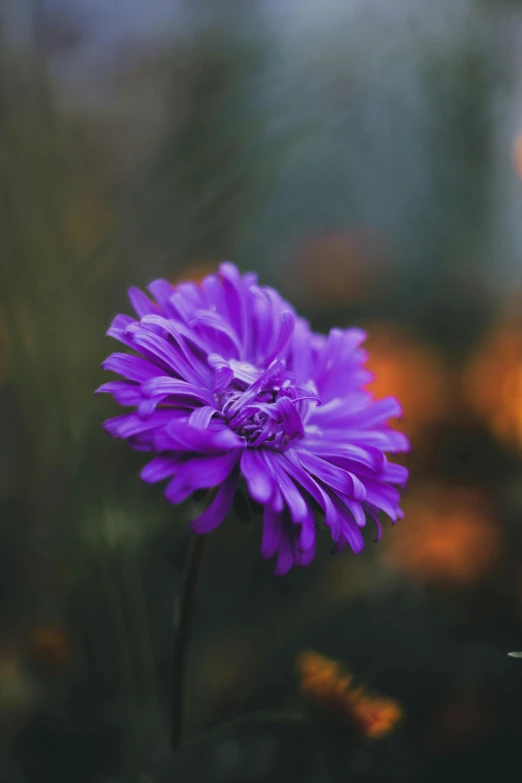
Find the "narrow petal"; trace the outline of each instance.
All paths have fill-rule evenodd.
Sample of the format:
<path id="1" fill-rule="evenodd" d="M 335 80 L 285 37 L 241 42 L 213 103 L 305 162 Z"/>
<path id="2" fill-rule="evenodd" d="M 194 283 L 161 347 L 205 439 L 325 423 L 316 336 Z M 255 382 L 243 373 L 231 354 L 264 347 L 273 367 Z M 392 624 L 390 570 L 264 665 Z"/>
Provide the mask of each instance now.
<path id="1" fill-rule="evenodd" d="M 392 453 L 405 452 L 409 451 L 410 445 L 408 438 L 402 433 L 390 429 L 386 430 L 352 430 L 348 429 L 344 431 L 344 436 L 352 442 L 367 446 L 375 446 L 383 451 Z"/>
<path id="2" fill-rule="evenodd" d="M 398 506 L 400 495 L 398 490 L 390 486 L 383 483 L 371 482 L 367 482 L 366 502 L 376 509 L 383 511 L 394 521 L 398 518 Z"/>
<path id="3" fill-rule="evenodd" d="M 207 358 L 208 363 L 212 369 L 214 374 L 213 383 L 213 389 L 216 394 L 227 388 L 234 378 L 234 371 L 226 360 L 220 354 L 211 353 Z"/>
<path id="4" fill-rule="evenodd" d="M 314 542 L 312 546 L 308 550 L 296 549 L 294 554 L 295 560 L 295 565 L 298 567 L 306 567 L 311 564 L 316 554 L 315 537 Z"/>
<path id="5" fill-rule="evenodd" d="M 142 398 L 140 387 L 132 383 L 125 381 L 113 381 L 104 384 L 95 391 L 95 394 L 106 393 L 112 394 L 117 403 L 124 406 L 138 406 Z"/>
<path id="6" fill-rule="evenodd" d="M 156 411 L 149 419 L 144 420 L 136 413 L 125 414 L 108 420 L 104 423 L 104 430 L 113 437 L 125 438 L 129 438 L 142 433 L 150 432 L 155 429 L 164 428 L 170 421 L 170 415 L 168 411 Z"/>
<path id="7" fill-rule="evenodd" d="M 225 482 L 220 486 L 214 499 L 203 513 L 189 524 L 193 531 L 199 534 L 207 533 L 221 524 L 229 512 L 232 504 L 237 485 L 237 473 L 233 472 Z"/>
<path id="8" fill-rule="evenodd" d="M 251 299 L 253 306 L 253 317 L 254 329 L 253 348 L 254 352 L 253 359 L 257 362 L 261 362 L 268 353 L 273 341 L 273 333 L 274 323 L 272 305 L 270 298 L 263 289 L 253 286 L 250 291 Z"/>
<path id="9" fill-rule="evenodd" d="M 167 395 L 187 397 L 208 404 L 213 402 L 212 395 L 205 389 L 193 385 L 184 381 L 167 376 L 157 376 L 143 383 L 141 387 L 141 391 L 145 397 L 153 397 L 159 395 Z"/>
<path id="10" fill-rule="evenodd" d="M 195 311 L 202 308 L 204 301 L 198 286 L 195 283 L 185 282 L 177 285 L 176 289 L 170 299 L 170 303 L 175 310 L 177 317 L 187 324 Z"/>
<path id="11" fill-rule="evenodd" d="M 281 397 L 276 401 L 275 405 L 281 416 L 286 435 L 288 438 L 292 439 L 303 434 L 303 426 L 301 418 L 294 402 L 288 397 Z"/>
<path id="12" fill-rule="evenodd" d="M 325 513 L 325 524 L 331 528 L 334 540 L 337 540 L 339 527 L 338 518 L 338 512 L 334 505 L 328 492 L 311 476 L 307 473 L 299 461 L 292 449 L 288 449 L 284 454 L 279 457 L 281 467 L 311 495 Z"/>
<path id="13" fill-rule="evenodd" d="M 138 415 L 143 419 L 149 419 L 155 411 L 159 404 L 163 402 L 167 395 L 162 395 L 153 398 L 147 399 L 142 399 L 138 406 L 137 411 Z"/>
<path id="14" fill-rule="evenodd" d="M 400 486 L 404 486 L 408 478 L 408 469 L 401 465 L 392 463 L 388 463 L 380 478 L 392 484 L 396 484 Z"/>
<path id="15" fill-rule="evenodd" d="M 295 372 L 299 382 L 306 382 L 310 379 L 312 366 L 311 359 L 310 329 L 307 321 L 302 318 L 296 318 L 291 344 L 291 367 Z"/>
<path id="16" fill-rule="evenodd" d="M 308 508 L 308 514 L 302 523 L 298 541 L 298 548 L 302 551 L 308 551 L 313 548 L 315 548 L 316 534 L 315 522 L 312 511 Z"/>
<path id="17" fill-rule="evenodd" d="M 277 575 L 284 575 L 289 572 L 294 563 L 294 556 L 292 544 L 288 533 L 283 530 L 280 541 L 279 548 L 279 552 L 274 573 Z"/>
<path id="18" fill-rule="evenodd" d="M 283 517 L 281 513 L 274 512 L 268 505 L 264 510 L 263 532 L 261 548 L 261 554 L 263 558 L 268 559 L 274 556 L 279 546 L 282 530 L 282 523 Z"/>
<path id="19" fill-rule="evenodd" d="M 141 357 L 131 355 L 122 353 L 113 353 L 101 365 L 102 368 L 116 373 L 132 381 L 141 383 L 163 374 L 161 370 L 152 363 Z"/>
<path id="20" fill-rule="evenodd" d="M 213 417 L 219 413 L 214 406 L 205 406 L 200 408 L 196 408 L 190 415 L 188 421 L 190 426 L 201 429 L 207 429 Z"/>
<path id="21" fill-rule="evenodd" d="M 127 315 L 119 314 L 113 320 L 109 329 L 107 330 L 106 335 L 115 339 L 122 343 L 128 347 L 133 348 L 132 340 L 127 331 L 131 324 L 135 324 L 136 320 Z"/>
<path id="22" fill-rule="evenodd" d="M 143 468 L 140 475 L 142 479 L 148 483 L 156 483 L 172 476 L 179 466 L 179 462 L 176 458 L 159 456 L 153 459 L 146 465 Z"/>
<path id="23" fill-rule="evenodd" d="M 222 281 L 216 273 L 205 277 L 201 283 L 201 287 L 207 309 L 213 309 L 222 316 L 226 316 L 228 313 Z"/>
<path id="24" fill-rule="evenodd" d="M 343 550 L 347 544 L 351 547 L 352 551 L 356 554 L 360 553 L 364 547 L 364 540 L 361 531 L 349 513 L 345 511 L 346 516 L 342 518 L 340 535 L 335 547 L 334 548 L 333 553 L 337 553 Z"/>
<path id="25" fill-rule="evenodd" d="M 174 292 L 174 287 L 164 279 L 157 279 L 148 285 L 147 288 L 153 296 L 161 309 L 166 315 L 173 315 L 173 309 L 170 300 Z"/>
<path id="26" fill-rule="evenodd" d="M 232 264 L 228 262 L 222 262 L 219 267 L 219 276 L 222 282 L 225 300 L 228 312 L 228 319 L 232 327 L 240 340 L 243 333 L 244 315 L 244 304 L 243 281 L 238 269 Z"/>
<path id="27" fill-rule="evenodd" d="M 264 361 L 269 362 L 284 355 L 294 332 L 295 324 L 295 319 L 294 314 L 290 311 L 286 311 L 280 314 L 280 328 L 277 340 L 274 346 Z"/>
<path id="28" fill-rule="evenodd" d="M 348 495 L 357 500 L 363 500 L 366 495 L 365 487 L 355 474 L 346 471 L 314 455 L 299 448 L 296 452 L 303 466 L 319 479 L 337 491 Z"/>
<path id="29" fill-rule="evenodd" d="M 309 513 L 308 507 L 302 495 L 288 475 L 281 467 L 276 459 L 271 459 L 273 455 L 269 455 L 265 449 L 263 456 L 266 465 L 271 466 L 276 473 L 277 481 L 278 486 L 289 509 L 291 517 L 294 522 L 303 522 L 307 517 Z"/>
<path id="30" fill-rule="evenodd" d="M 346 506 L 351 513 L 358 527 L 364 527 L 366 524 L 366 516 L 362 505 L 361 504 L 346 497 L 339 497 Z"/>
<path id="31" fill-rule="evenodd" d="M 129 299 L 135 311 L 139 318 L 150 313 L 160 313 L 159 308 L 141 291 L 137 288 L 131 287 L 128 292 Z"/>
<path id="32" fill-rule="evenodd" d="M 366 510 L 367 514 L 374 523 L 376 528 L 376 537 L 375 541 L 377 542 L 381 539 L 382 535 L 382 526 L 379 521 L 377 515 L 373 512 L 367 509 Z"/>
<path id="33" fill-rule="evenodd" d="M 233 355 L 237 358 L 241 357 L 242 349 L 237 334 L 225 321 L 219 314 L 206 310 L 198 310 L 195 314 L 190 317 L 189 326 L 198 326 L 207 330 L 213 331 L 218 333 L 220 337 L 217 341 L 220 346 L 224 343 L 233 348 Z M 224 342 L 222 337 L 226 337 Z"/>
<path id="34" fill-rule="evenodd" d="M 274 493 L 274 481 L 267 468 L 267 465 L 259 450 L 247 448 L 242 455 L 240 465 L 241 471 L 246 481 L 249 493 L 253 499 L 260 503 L 264 504 L 268 502 Z"/>
<path id="35" fill-rule="evenodd" d="M 391 418 L 396 418 L 402 416 L 402 408 L 397 400 L 393 397 L 387 397 L 372 403 L 365 411 L 358 414 L 357 420 L 359 425 L 365 429 L 374 427 L 378 425 L 386 423 Z"/>
<path id="36" fill-rule="evenodd" d="M 192 485 L 186 481 L 175 476 L 169 483 L 164 493 L 167 500 L 174 505 L 181 503 L 188 499 L 194 491 Z"/>
<path id="37" fill-rule="evenodd" d="M 340 517 L 340 535 L 334 552 L 340 551 L 348 543 L 356 555 L 364 549 L 364 540 L 361 531 L 354 518 L 349 508 L 340 499 L 334 496 L 333 501 L 339 511 Z"/>
<path id="38" fill-rule="evenodd" d="M 173 374 L 178 376 L 183 380 L 196 385 L 201 384 L 201 379 L 193 367 L 167 340 L 151 331 L 146 330 L 142 328 L 134 333 L 134 344 L 138 348 L 150 359 L 151 359 L 161 367 L 169 374 Z"/>
<path id="39" fill-rule="evenodd" d="M 179 469 L 176 475 L 169 484 L 166 491 L 167 498 L 173 502 L 180 502 L 172 499 L 180 496 L 184 499 L 191 493 L 198 489 L 211 489 L 226 480 L 239 460 L 240 455 L 236 449 L 232 451 L 218 456 L 198 456 L 187 460 Z"/>
<path id="40" fill-rule="evenodd" d="M 328 459 L 337 456 L 346 458 L 355 463 L 361 464 L 373 469 L 377 468 L 375 455 L 371 454 L 361 446 L 358 446 L 350 443 L 331 441 L 326 433 L 323 439 L 311 438 L 304 438 L 300 444 L 301 448 L 309 450 L 311 453 Z"/>
<path id="41" fill-rule="evenodd" d="M 196 357 L 192 350 L 186 343 L 190 343 L 194 347 L 198 348 L 204 354 L 208 353 L 208 345 L 204 340 L 197 336 L 193 330 L 177 319 L 169 319 L 159 314 L 144 315 L 140 322 L 144 326 L 151 326 L 158 327 L 162 330 L 174 340 L 178 349 L 182 352 L 186 360 L 190 363 L 194 362 L 197 366 L 200 373 L 204 365 Z"/>
<path id="42" fill-rule="evenodd" d="M 191 426 L 186 418 L 168 422 L 166 426 L 166 432 L 171 442 L 173 448 L 183 451 L 222 452 L 230 449 L 242 447 L 243 443 L 241 438 L 224 424 L 220 427 L 216 427 L 216 422 L 211 423 L 212 428 L 201 429 Z"/>

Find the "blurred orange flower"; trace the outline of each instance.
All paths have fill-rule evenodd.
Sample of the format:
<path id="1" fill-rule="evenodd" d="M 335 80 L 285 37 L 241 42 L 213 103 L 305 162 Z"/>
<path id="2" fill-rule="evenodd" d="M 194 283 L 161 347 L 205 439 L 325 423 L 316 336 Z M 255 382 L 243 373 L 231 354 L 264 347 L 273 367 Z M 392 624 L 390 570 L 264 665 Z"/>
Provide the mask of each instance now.
<path id="1" fill-rule="evenodd" d="M 377 283 L 382 284 L 383 276 L 383 254 L 372 238 L 360 232 L 339 231 L 308 237 L 298 247 L 288 265 L 289 284 L 292 290 L 292 298 L 302 303 L 308 303 L 314 306 L 341 305 L 366 299 Z"/>
<path id="2" fill-rule="evenodd" d="M 29 646 L 33 657 L 38 661 L 49 664 L 64 664 L 71 658 L 71 646 L 69 638 L 59 626 L 43 626 L 32 630 L 29 637 Z"/>
<path id="3" fill-rule="evenodd" d="M 522 449 L 522 324 L 515 321 L 506 321 L 495 328 L 487 337 L 465 369 L 463 376 L 464 395 L 471 407 L 479 417 L 486 421 L 495 437 L 504 445 Z"/>
<path id="4" fill-rule="evenodd" d="M 418 342 L 404 330 L 393 325 L 377 324 L 366 326 L 368 339 L 365 345 L 369 352 L 368 369 L 375 374 L 375 379 L 367 386 L 378 399 L 390 395 L 400 400 L 405 415 L 401 421 L 401 430 L 412 438 L 421 430 L 441 420 L 448 411 L 450 384 L 449 371 L 441 354 L 434 349 Z"/>
<path id="5" fill-rule="evenodd" d="M 170 281 L 174 285 L 184 282 L 194 282 L 199 284 L 205 276 L 216 273 L 218 269 L 218 262 L 212 262 L 194 262 L 185 267 L 176 274 Z"/>
<path id="6" fill-rule="evenodd" d="M 339 663 L 312 651 L 304 651 L 297 657 L 297 667 L 300 691 L 305 698 L 321 708 L 327 713 L 352 725 L 359 735 L 367 739 L 379 739 L 390 733 L 403 718 L 403 710 L 397 702 L 389 698 L 379 697 L 368 694 L 363 687 L 352 688 L 353 677 L 344 671 Z"/>
<path id="7" fill-rule="evenodd" d="M 434 485 L 421 488 L 404 500 L 405 519 L 400 525 L 400 535 L 389 534 L 386 538 L 383 549 L 384 560 L 408 576 L 428 582 L 439 582 L 463 585 L 476 581 L 492 570 L 498 561 L 503 539 L 501 529 L 487 511 L 487 501 L 479 490 L 457 489 Z"/>

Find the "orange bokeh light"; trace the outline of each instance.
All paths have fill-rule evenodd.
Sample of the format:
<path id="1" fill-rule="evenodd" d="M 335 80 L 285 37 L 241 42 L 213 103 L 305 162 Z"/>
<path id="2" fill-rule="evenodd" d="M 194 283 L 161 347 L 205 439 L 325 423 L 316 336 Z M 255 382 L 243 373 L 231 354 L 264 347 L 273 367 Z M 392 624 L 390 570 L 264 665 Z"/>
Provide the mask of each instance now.
<path id="1" fill-rule="evenodd" d="M 405 498 L 404 504 L 405 518 L 398 531 L 387 536 L 382 549 L 385 562 L 410 577 L 427 582 L 463 585 L 475 582 L 490 572 L 498 562 L 503 540 L 502 531 L 488 512 L 486 499 L 478 490 L 456 489 L 439 486 L 428 486 Z"/>
<path id="2" fill-rule="evenodd" d="M 300 691 L 303 696 L 331 716 L 349 723 L 359 735 L 367 739 L 379 739 L 390 733 L 403 718 L 404 714 L 399 704 L 392 699 L 368 694 L 363 687 L 352 688 L 353 677 L 344 671 L 340 664 L 313 651 L 304 651 L 298 656 L 297 665 Z"/>
<path id="3" fill-rule="evenodd" d="M 522 449 L 522 324 L 515 322 L 502 323 L 489 334 L 470 361 L 463 374 L 463 387 L 466 400 L 477 415 L 486 422 L 497 440 L 506 446 L 518 449 Z"/>
<path id="4" fill-rule="evenodd" d="M 365 345 L 370 355 L 366 366 L 375 376 L 367 388 L 379 399 L 391 395 L 396 397 L 402 405 L 404 415 L 399 428 L 412 438 L 425 428 L 441 420 L 447 414 L 450 386 L 449 372 L 443 357 L 435 350 L 414 340 L 405 330 L 392 325 L 378 324 L 367 326 L 368 339 Z"/>

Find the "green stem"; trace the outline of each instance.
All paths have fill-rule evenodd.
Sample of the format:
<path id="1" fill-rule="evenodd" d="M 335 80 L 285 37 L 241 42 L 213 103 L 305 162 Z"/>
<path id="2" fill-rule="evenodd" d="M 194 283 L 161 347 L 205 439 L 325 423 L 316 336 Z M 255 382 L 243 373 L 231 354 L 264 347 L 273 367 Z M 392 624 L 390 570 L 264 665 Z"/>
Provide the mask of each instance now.
<path id="1" fill-rule="evenodd" d="M 179 748 L 182 741 L 184 725 L 184 691 L 185 665 L 191 624 L 193 603 L 199 569 L 203 554 L 205 535 L 197 535 L 191 546 L 188 557 L 188 566 L 181 600 L 179 622 L 173 662 L 173 672 L 171 698 L 171 746 L 175 751 Z"/>

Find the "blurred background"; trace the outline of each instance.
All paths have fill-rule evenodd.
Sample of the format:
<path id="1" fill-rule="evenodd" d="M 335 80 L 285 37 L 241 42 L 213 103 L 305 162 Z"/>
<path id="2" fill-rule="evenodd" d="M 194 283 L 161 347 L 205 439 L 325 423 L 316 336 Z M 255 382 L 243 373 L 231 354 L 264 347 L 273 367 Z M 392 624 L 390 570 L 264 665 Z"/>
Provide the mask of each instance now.
<path id="1" fill-rule="evenodd" d="M 512 0 L 152 0 L 0 0 L 0 780 L 4 783 L 160 783 L 170 781 L 434 781 L 507 779 L 522 771 L 522 662 L 506 655 L 522 647 L 522 4 Z M 396 394 L 405 406 L 404 428 L 413 442 L 404 522 L 384 529 L 383 541 L 358 555 L 329 556 L 327 541 L 312 566 L 279 579 L 259 556 L 260 532 L 232 519 L 209 537 L 196 603 L 187 681 L 187 732 L 194 736 L 252 710 L 300 708 L 296 657 L 310 647 L 339 662 L 370 690 L 398 701 L 407 720 L 373 744 L 327 723 L 228 725 L 188 744 L 183 756 L 167 760 L 165 732 L 176 612 L 189 539 L 186 510 L 169 507 L 158 487 L 147 487 L 137 479 L 143 457 L 104 436 L 100 424 L 115 411 L 110 401 L 92 398 L 103 377 L 98 365 L 114 347 L 103 335 L 115 313 L 127 311 L 126 288 L 159 278 L 197 280 L 227 258 L 279 289 L 321 331 L 355 324 L 367 329 L 376 396 Z"/>

